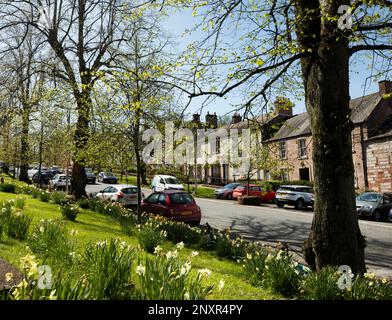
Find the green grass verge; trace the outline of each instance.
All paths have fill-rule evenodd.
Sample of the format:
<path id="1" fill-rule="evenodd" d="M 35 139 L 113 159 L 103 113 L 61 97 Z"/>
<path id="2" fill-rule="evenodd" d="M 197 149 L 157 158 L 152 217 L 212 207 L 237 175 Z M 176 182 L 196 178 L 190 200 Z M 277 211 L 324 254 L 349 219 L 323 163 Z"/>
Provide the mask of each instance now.
<path id="1" fill-rule="evenodd" d="M 212 272 L 209 282 L 217 284 L 221 278 L 226 282 L 223 291 L 213 293 L 208 299 L 218 299 L 229 300 L 236 299 L 241 300 L 264 299 L 279 299 L 282 297 L 272 294 L 270 291 L 252 286 L 247 280 L 240 264 L 216 257 L 213 253 L 200 251 L 200 254 L 192 259 L 192 264 L 195 269 L 204 268 L 209 268 Z M 80 250 L 88 243 L 92 241 L 108 240 L 112 238 L 120 238 L 133 247 L 138 247 L 137 237 L 124 235 L 120 230 L 120 226 L 113 218 L 96 213 L 89 210 L 82 210 L 82 214 L 78 215 L 76 222 L 66 221 L 66 226 L 68 230 L 76 230 L 77 234 L 73 238 L 76 245 L 76 250 Z M 28 196 L 4 193 L 0 193 L 0 201 L 22 197 L 26 197 L 26 207 L 24 211 L 29 214 L 33 219 L 30 229 L 42 219 L 56 219 L 62 217 L 58 206 L 48 203 L 41 202 Z M 14 240 L 5 239 L 0 245 L 0 257 L 8 261 L 14 265 L 19 267 L 19 259 L 27 254 L 26 243 Z M 185 259 L 194 250 L 185 248 L 179 254 Z M 174 245 L 168 241 L 164 243 L 163 248 L 168 249 L 172 249 Z"/>

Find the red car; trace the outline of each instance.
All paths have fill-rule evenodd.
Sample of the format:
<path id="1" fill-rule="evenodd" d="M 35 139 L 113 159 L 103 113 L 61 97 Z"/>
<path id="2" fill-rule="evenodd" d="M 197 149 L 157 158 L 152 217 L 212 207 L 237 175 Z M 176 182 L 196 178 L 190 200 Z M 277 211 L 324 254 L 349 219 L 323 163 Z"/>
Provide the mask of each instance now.
<path id="1" fill-rule="evenodd" d="M 275 192 L 273 191 L 265 191 L 261 186 L 254 184 L 249 184 L 249 196 L 257 196 L 261 197 L 261 200 L 265 202 L 272 201 L 274 200 L 275 196 Z M 234 189 L 233 194 L 233 198 L 236 199 L 239 197 L 246 196 L 247 194 L 247 185 L 243 184 Z"/>
<path id="2" fill-rule="evenodd" d="M 164 190 L 162 191 L 153 193 L 146 199 L 142 203 L 142 211 L 148 213 L 161 215 L 175 221 L 179 221 L 195 225 L 199 225 L 201 220 L 201 209 L 196 203 L 193 197 L 189 193 L 178 190 Z"/>

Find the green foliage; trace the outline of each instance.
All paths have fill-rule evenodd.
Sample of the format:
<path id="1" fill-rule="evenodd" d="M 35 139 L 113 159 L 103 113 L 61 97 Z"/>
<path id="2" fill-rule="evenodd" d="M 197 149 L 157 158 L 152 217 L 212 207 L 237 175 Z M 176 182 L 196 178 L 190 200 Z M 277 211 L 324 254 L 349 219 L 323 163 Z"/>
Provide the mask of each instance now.
<path id="1" fill-rule="evenodd" d="M 90 243 L 82 254 L 81 263 L 84 269 L 87 270 L 87 281 L 91 286 L 91 298 L 96 299 L 130 299 L 134 297 L 134 288 L 131 279 L 131 273 L 133 262 L 135 257 L 134 250 L 125 244 L 117 239 L 112 239 L 108 242 L 102 241 L 95 243 Z"/>
<path id="2" fill-rule="evenodd" d="M 351 290 L 346 290 L 346 299 L 355 300 L 392 300 L 392 283 L 384 279 L 380 279 L 376 278 L 374 274 L 366 274 L 362 277 L 358 275 L 353 282 Z"/>
<path id="3" fill-rule="evenodd" d="M 16 185 L 15 185 L 11 183 L 2 183 L 4 184 L 0 184 L 0 192 L 13 193 L 17 192 L 16 191 Z"/>
<path id="4" fill-rule="evenodd" d="M 66 204 L 64 203 L 68 202 L 67 194 L 64 192 L 59 191 L 55 191 L 54 193 L 53 191 L 50 197 L 50 202 L 54 204 L 61 205 Z"/>
<path id="5" fill-rule="evenodd" d="M 40 201 L 45 202 L 49 202 L 50 198 L 51 200 L 51 195 L 49 191 L 42 191 L 39 193 L 39 197 Z"/>
<path id="6" fill-rule="evenodd" d="M 15 202 L 15 208 L 22 210 L 25 208 L 25 198 L 22 198 L 20 197 L 16 199 Z"/>
<path id="7" fill-rule="evenodd" d="M 160 229 L 167 232 L 167 239 L 173 243 L 177 243 L 182 241 L 187 244 L 191 245 L 198 244 L 200 241 L 201 236 L 201 232 L 200 228 L 194 227 L 194 228 L 182 222 L 176 222 L 166 220 L 160 225 Z"/>
<path id="8" fill-rule="evenodd" d="M 81 198 L 77 203 L 80 208 L 85 209 L 90 209 L 90 202 L 93 201 L 85 198 Z"/>
<path id="9" fill-rule="evenodd" d="M 254 251 L 254 253 L 247 253 L 245 258 L 242 261 L 244 270 L 247 277 L 252 285 L 259 286 L 263 285 L 265 266 L 266 266 L 265 262 L 268 255 L 272 251 L 264 247 Z"/>
<path id="10" fill-rule="evenodd" d="M 150 253 L 154 252 L 154 248 L 160 244 L 165 240 L 166 232 L 164 231 L 159 231 L 158 228 L 151 223 L 147 223 L 139 229 L 136 235 L 140 245 L 146 252 Z"/>
<path id="11" fill-rule="evenodd" d="M 136 268 L 136 272 L 138 279 L 136 286 L 139 299 L 148 300 L 202 300 L 212 293 L 214 285 L 204 285 L 204 279 L 210 277 L 210 271 L 206 269 L 200 270 L 196 276 L 191 275 L 191 256 L 185 263 L 178 258 L 178 249 L 182 249 L 180 245 L 175 250 L 163 253 L 159 247 L 156 248 L 154 256 L 146 256 L 144 260 L 140 259 Z"/>
<path id="12" fill-rule="evenodd" d="M 217 256 L 236 260 L 242 258 L 246 255 L 247 242 L 240 238 L 231 239 L 229 233 L 225 234 L 218 233 L 216 236 L 215 252 Z"/>
<path id="13" fill-rule="evenodd" d="M 314 272 L 310 273 L 302 283 L 301 296 L 306 299 L 311 300 L 330 300 L 343 299 L 343 291 L 339 289 L 337 284 L 339 277 L 336 267 L 326 267 L 318 272 Z"/>
<path id="14" fill-rule="evenodd" d="M 33 252 L 38 254 L 45 259 L 50 258 L 54 261 L 64 263 L 71 264 L 74 255 L 73 246 L 69 238 L 64 222 L 60 220 L 41 220 L 39 224 L 37 224 L 33 230 L 31 235 L 28 240 L 29 246 Z"/>
<path id="15" fill-rule="evenodd" d="M 270 180 L 269 181 L 265 180 L 259 183 L 264 189 L 270 191 L 274 191 L 278 190 L 280 186 L 285 185 L 300 185 L 309 186 L 313 187 L 313 182 L 308 181 L 304 180 L 290 181 Z"/>
<path id="16" fill-rule="evenodd" d="M 71 221 L 75 221 L 77 216 L 80 212 L 79 208 L 77 206 L 66 203 L 66 204 L 60 206 L 60 210 L 64 218 Z"/>
<path id="17" fill-rule="evenodd" d="M 273 293 L 281 294 L 287 297 L 292 297 L 298 294 L 299 290 L 300 282 L 300 277 L 293 264 L 292 257 L 284 251 L 278 251 L 277 253 L 268 255 L 265 261 L 265 269 L 263 277 L 264 277 L 263 285 L 271 289 Z"/>
<path id="18" fill-rule="evenodd" d="M 32 220 L 32 218 L 26 214 L 25 214 L 20 211 L 18 211 L 14 210 L 7 220 L 6 233 L 10 238 L 13 238 L 21 241 L 27 239 L 28 230 Z"/>
<path id="19" fill-rule="evenodd" d="M 132 235 L 133 233 L 133 231 L 138 222 L 137 220 L 137 216 L 135 214 L 131 213 L 130 214 L 126 214 L 121 216 L 118 218 L 121 228 L 122 232 L 128 235 Z"/>

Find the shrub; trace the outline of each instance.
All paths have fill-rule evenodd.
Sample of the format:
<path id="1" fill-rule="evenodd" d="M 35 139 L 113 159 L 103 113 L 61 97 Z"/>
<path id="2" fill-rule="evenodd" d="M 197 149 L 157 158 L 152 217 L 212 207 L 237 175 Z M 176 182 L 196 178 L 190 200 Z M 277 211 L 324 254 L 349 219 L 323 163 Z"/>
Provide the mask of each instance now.
<path id="1" fill-rule="evenodd" d="M 168 240 L 174 243 L 183 242 L 186 244 L 197 244 L 200 242 L 201 234 L 201 230 L 198 228 L 193 228 L 186 224 L 181 222 L 167 221 L 162 223 L 160 229 L 166 231 Z"/>
<path id="2" fill-rule="evenodd" d="M 57 191 L 55 192 L 53 192 L 50 197 L 51 198 L 50 202 L 54 204 L 61 205 L 62 205 L 68 202 L 67 196 L 65 192 Z"/>
<path id="3" fill-rule="evenodd" d="M 72 205 L 68 203 L 65 204 L 60 206 L 60 210 L 64 218 L 71 221 L 75 221 L 77 216 L 80 212 L 77 206 Z"/>
<path id="4" fill-rule="evenodd" d="M 166 235 L 167 235 L 165 231 L 159 231 L 158 228 L 151 223 L 148 223 L 139 229 L 136 235 L 140 245 L 145 251 L 149 253 L 153 253 L 154 252 L 154 248 L 160 244 L 164 241 Z"/>
<path id="5" fill-rule="evenodd" d="M 19 211 L 15 211 L 8 217 L 7 222 L 6 232 L 9 237 L 19 240 L 25 240 L 27 237 L 28 229 L 31 223 L 32 219 L 31 217 Z"/>
<path id="6" fill-rule="evenodd" d="M 134 291 L 131 279 L 131 273 L 134 257 L 134 251 L 123 242 L 121 242 L 117 239 L 113 239 L 108 242 L 104 241 L 89 244 L 82 255 L 81 262 L 83 266 L 87 271 L 87 280 L 91 287 L 91 298 L 96 299 L 129 299 L 134 297 Z"/>
<path id="7" fill-rule="evenodd" d="M 292 257 L 284 251 L 281 250 L 276 253 L 268 255 L 265 261 L 265 271 L 263 275 L 264 279 L 263 281 L 265 286 L 271 289 L 274 293 L 281 294 L 284 296 L 291 297 L 296 295 L 299 291 L 300 277 L 292 262 Z"/>
<path id="8" fill-rule="evenodd" d="M 251 284 L 257 286 L 261 286 L 263 283 L 265 268 L 266 265 L 265 262 L 268 255 L 271 251 L 264 247 L 259 249 L 258 249 L 251 253 L 247 253 L 245 258 L 242 260 L 243 266 L 245 273 Z"/>
<path id="9" fill-rule="evenodd" d="M 18 198 L 16 199 L 14 204 L 15 208 L 22 210 L 24 209 L 25 205 L 25 198 Z"/>
<path id="10" fill-rule="evenodd" d="M 356 300 L 392 300 L 392 284 L 385 279 L 380 279 L 376 278 L 374 274 L 367 273 L 363 277 L 357 276 L 353 282 L 351 290 L 346 290 L 346 298 Z"/>
<path id="11" fill-rule="evenodd" d="M 255 196 L 243 196 L 238 198 L 238 203 L 242 205 L 252 205 L 256 206 L 261 205 L 261 197 Z"/>
<path id="12" fill-rule="evenodd" d="M 39 197 L 40 201 L 45 202 L 49 202 L 49 201 L 51 197 L 50 193 L 47 191 L 42 191 L 39 193 Z"/>
<path id="13" fill-rule="evenodd" d="M 216 237 L 215 251 L 217 256 L 221 257 L 225 257 L 231 259 L 236 259 L 243 258 L 246 254 L 247 243 L 240 238 L 231 239 L 229 234 L 220 234 L 218 233 Z"/>
<path id="14" fill-rule="evenodd" d="M 0 184 L 0 191 L 2 192 L 11 193 L 15 193 L 16 189 L 16 185 L 15 185 L 11 183 L 2 183 L 4 184 Z"/>
<path id="15" fill-rule="evenodd" d="M 83 209 L 90 209 L 90 202 L 94 200 L 90 200 L 85 198 L 81 198 L 78 202 L 78 206 Z"/>
<path id="16" fill-rule="evenodd" d="M 343 290 L 339 289 L 337 284 L 339 277 L 337 272 L 337 268 L 331 267 L 326 267 L 318 272 L 314 272 L 310 273 L 302 283 L 301 296 L 306 299 L 313 300 L 334 300 L 343 298 Z"/>
<path id="17" fill-rule="evenodd" d="M 192 268 L 191 260 L 192 256 L 189 257 L 185 263 L 178 258 L 178 251 L 183 246 L 178 246 L 175 250 L 163 253 L 160 247 L 155 248 L 155 256 L 146 256 L 145 259 L 139 259 L 136 269 L 137 279 L 136 285 L 137 297 L 144 300 L 205 300 L 213 291 L 215 285 L 204 285 L 204 279 L 209 277 L 212 272 L 207 269 L 198 270 L 197 276 L 191 276 L 190 272 Z M 222 279 L 220 286 L 223 287 Z"/>
<path id="18" fill-rule="evenodd" d="M 44 259 L 49 258 L 60 262 L 71 263 L 73 256 L 73 246 L 68 237 L 64 222 L 60 220 L 41 220 L 39 224 L 37 224 L 28 240 L 29 246 L 32 251 L 42 256 Z"/>
<path id="19" fill-rule="evenodd" d="M 136 217 L 133 213 L 129 214 L 123 215 L 118 218 L 121 228 L 122 232 L 128 235 L 131 235 L 133 232 L 134 227 L 137 225 L 137 215 Z"/>

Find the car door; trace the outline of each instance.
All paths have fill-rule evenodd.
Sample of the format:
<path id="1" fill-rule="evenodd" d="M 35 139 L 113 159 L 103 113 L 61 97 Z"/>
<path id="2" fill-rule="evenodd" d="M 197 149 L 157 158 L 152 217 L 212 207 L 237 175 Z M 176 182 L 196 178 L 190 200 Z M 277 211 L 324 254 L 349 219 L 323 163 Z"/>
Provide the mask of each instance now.
<path id="1" fill-rule="evenodd" d="M 165 182 L 163 178 L 161 178 L 158 180 L 157 187 L 157 191 L 161 191 L 165 190 Z"/>
<path id="2" fill-rule="evenodd" d="M 383 195 L 381 202 L 380 209 L 381 212 L 384 218 L 385 217 L 388 215 L 389 211 L 392 207 L 392 201 L 391 197 L 387 195 Z"/>
<path id="3" fill-rule="evenodd" d="M 143 201 L 143 211 L 148 213 L 157 214 L 157 209 L 156 207 L 160 193 L 152 193 L 148 198 Z"/>
<path id="4" fill-rule="evenodd" d="M 160 215 L 167 216 L 169 211 L 169 209 L 166 203 L 166 196 L 164 193 L 160 193 L 158 199 L 157 203 L 156 204 L 156 213 Z"/>
<path id="5" fill-rule="evenodd" d="M 249 195 L 252 196 L 260 196 L 260 194 L 259 187 L 257 186 L 250 186 L 249 189 Z"/>

